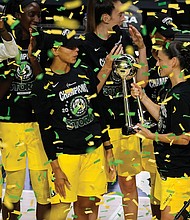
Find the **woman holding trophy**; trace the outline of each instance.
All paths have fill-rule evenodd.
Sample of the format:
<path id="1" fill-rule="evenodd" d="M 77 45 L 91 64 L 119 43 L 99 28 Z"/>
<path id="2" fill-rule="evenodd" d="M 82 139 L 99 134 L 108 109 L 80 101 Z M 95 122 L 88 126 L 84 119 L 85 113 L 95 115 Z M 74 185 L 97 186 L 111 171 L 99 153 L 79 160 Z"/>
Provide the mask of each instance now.
<path id="1" fill-rule="evenodd" d="M 125 127 L 125 114 L 129 114 L 134 124 L 138 121 L 137 104 L 133 98 L 128 98 L 130 106 L 130 112 L 124 112 L 124 98 L 121 77 L 112 69 L 113 61 L 126 51 L 134 56 L 134 50 L 131 38 L 138 48 L 139 56 L 139 61 L 142 65 L 138 69 L 136 76 L 137 82 L 142 81 L 146 82 L 148 78 L 147 74 L 142 74 L 148 71 L 146 56 L 146 49 L 141 35 L 137 30 L 137 29 L 131 26 L 127 29 L 123 30 L 119 27 L 125 19 L 123 11 L 123 4 L 117 0 L 106 0 L 102 1 L 98 0 L 88 0 L 87 17 L 87 32 L 82 46 L 81 46 L 79 51 L 81 60 L 91 66 L 100 81 L 106 78 L 107 80 L 100 92 L 99 97 L 102 101 L 102 107 L 107 124 L 110 128 L 109 133 L 114 149 L 114 156 L 117 161 L 121 161 L 117 164 L 118 174 L 118 179 L 121 190 L 124 195 L 123 203 L 125 218 L 137 219 L 137 214 L 138 208 L 137 206 L 138 198 L 135 177 L 141 170 L 140 143 L 139 138 L 133 134 L 122 135 L 122 128 Z M 129 92 L 130 83 L 128 80 L 127 87 Z"/>
<path id="2" fill-rule="evenodd" d="M 158 132 L 154 133 L 141 125 L 137 124 L 139 128 L 135 131 L 143 136 L 154 141 L 154 148 L 157 166 L 159 173 L 156 178 L 155 195 L 160 201 L 161 219 L 173 220 L 176 213 L 183 207 L 184 201 L 189 200 L 190 186 L 190 162 L 189 158 L 190 154 L 190 141 L 189 143 L 190 122 L 189 118 L 190 112 L 190 101 L 189 97 L 190 91 L 189 77 L 190 65 L 190 45 L 186 42 L 174 41 L 170 43 L 168 41 L 158 52 L 158 60 L 156 65 L 160 67 L 160 75 L 163 77 L 169 77 L 171 82 L 171 88 L 167 93 L 164 100 L 159 105 L 153 102 L 143 91 L 137 84 L 132 84 L 132 93 L 133 97 L 140 97 L 141 101 L 158 123 Z"/>

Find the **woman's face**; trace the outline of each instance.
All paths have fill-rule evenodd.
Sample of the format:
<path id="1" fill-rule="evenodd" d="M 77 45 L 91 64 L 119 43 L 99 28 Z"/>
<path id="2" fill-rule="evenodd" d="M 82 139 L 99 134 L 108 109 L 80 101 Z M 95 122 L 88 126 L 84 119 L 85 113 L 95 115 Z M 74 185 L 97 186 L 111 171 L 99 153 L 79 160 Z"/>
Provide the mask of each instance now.
<path id="1" fill-rule="evenodd" d="M 60 60 L 64 63 L 70 64 L 74 64 L 76 61 L 78 56 L 78 52 L 79 50 L 76 46 L 76 48 L 71 49 L 64 47 L 60 47 L 59 49 L 58 47 L 58 52 Z"/>
<path id="2" fill-rule="evenodd" d="M 110 24 L 111 28 L 116 25 L 117 25 L 121 26 L 124 20 L 125 20 L 124 14 L 125 13 L 121 12 L 121 8 L 122 4 L 120 1 L 118 1 L 114 3 L 115 8 L 113 10 L 111 15 L 110 16 Z"/>
<path id="3" fill-rule="evenodd" d="M 35 3 L 37 2 L 33 2 L 31 3 L 24 8 L 22 9 L 24 13 L 19 13 L 18 18 L 20 21 L 20 23 L 23 29 L 27 32 L 28 32 L 30 27 L 34 27 L 38 25 L 41 21 L 41 10 L 39 4 Z"/>
<path id="4" fill-rule="evenodd" d="M 170 59 L 169 58 L 162 50 L 159 50 L 158 53 L 156 66 L 159 66 L 160 69 L 159 70 L 160 76 L 163 77 L 169 76 L 173 71 L 172 66 L 173 61 L 172 59 L 174 58 Z"/>

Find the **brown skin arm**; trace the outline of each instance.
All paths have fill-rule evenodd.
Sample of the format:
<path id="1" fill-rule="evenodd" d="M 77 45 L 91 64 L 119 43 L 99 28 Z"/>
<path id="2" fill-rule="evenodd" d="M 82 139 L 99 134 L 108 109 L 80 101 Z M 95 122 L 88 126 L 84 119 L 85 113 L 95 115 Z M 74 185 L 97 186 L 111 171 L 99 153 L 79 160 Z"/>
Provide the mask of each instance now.
<path id="1" fill-rule="evenodd" d="M 173 144 L 182 145 L 188 145 L 190 140 L 190 138 L 189 133 L 185 134 L 182 134 L 177 136 L 171 133 L 163 134 L 153 133 L 148 129 L 144 127 L 140 124 L 138 124 L 136 125 L 140 128 L 136 130 L 137 133 L 143 136 L 148 139 L 155 140 L 159 140 L 161 142 Z"/>
<path id="2" fill-rule="evenodd" d="M 8 32 L 4 25 L 4 20 L 3 22 L 2 18 L 0 18 L 0 36 L 6 41 L 11 41 L 12 40 L 12 36 L 11 36 L 9 32 L 8 34 Z"/>
<path id="3" fill-rule="evenodd" d="M 42 74 L 42 69 L 40 63 L 39 64 L 38 60 L 36 56 L 35 57 L 33 53 L 34 53 L 35 50 L 36 52 L 36 39 L 33 35 L 32 37 L 33 29 L 31 28 L 29 28 L 30 36 L 30 42 L 28 48 L 28 56 L 30 60 L 33 70 L 33 74 L 36 76 L 40 74 L 41 72 Z"/>

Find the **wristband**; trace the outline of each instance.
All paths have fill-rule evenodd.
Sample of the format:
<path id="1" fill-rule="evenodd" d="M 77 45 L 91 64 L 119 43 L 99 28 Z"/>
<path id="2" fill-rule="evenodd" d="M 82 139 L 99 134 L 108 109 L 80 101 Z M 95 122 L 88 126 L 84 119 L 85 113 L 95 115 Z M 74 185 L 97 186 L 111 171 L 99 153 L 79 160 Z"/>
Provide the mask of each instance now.
<path id="1" fill-rule="evenodd" d="M 113 145 L 111 144 L 107 146 L 104 146 L 104 149 L 107 150 L 114 148 L 113 147 Z"/>

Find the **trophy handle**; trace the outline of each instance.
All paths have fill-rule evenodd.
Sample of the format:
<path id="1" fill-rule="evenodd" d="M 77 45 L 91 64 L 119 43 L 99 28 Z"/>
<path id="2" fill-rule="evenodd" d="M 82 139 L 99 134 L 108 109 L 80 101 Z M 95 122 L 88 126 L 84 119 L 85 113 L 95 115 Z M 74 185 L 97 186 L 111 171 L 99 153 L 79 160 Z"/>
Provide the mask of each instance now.
<path id="1" fill-rule="evenodd" d="M 124 97 L 123 96 L 124 100 L 124 105 L 125 119 L 125 123 L 127 124 L 124 124 L 128 127 L 131 127 L 132 126 L 132 122 L 131 118 L 129 114 L 130 110 L 128 98 L 128 93 L 127 89 L 126 78 L 122 78 L 123 95 Z"/>
<path id="2" fill-rule="evenodd" d="M 139 96 L 137 96 L 137 100 L 139 112 L 139 117 L 141 124 L 144 124 L 144 120 L 145 122 L 142 108 L 141 102 Z M 136 83 L 136 79 L 134 75 L 133 80 L 133 82 Z"/>

